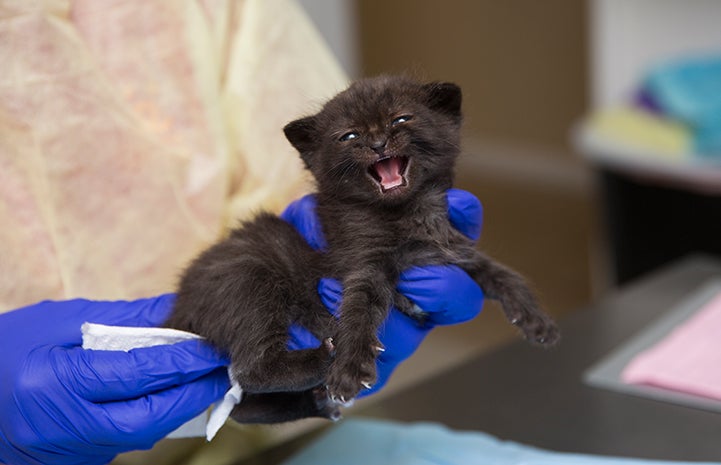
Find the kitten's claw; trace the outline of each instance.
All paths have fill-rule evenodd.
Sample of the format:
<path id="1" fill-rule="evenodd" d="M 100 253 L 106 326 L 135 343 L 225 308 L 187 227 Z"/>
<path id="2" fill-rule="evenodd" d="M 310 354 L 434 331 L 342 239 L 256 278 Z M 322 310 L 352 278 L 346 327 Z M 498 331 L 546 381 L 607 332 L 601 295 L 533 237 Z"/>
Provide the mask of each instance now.
<path id="1" fill-rule="evenodd" d="M 341 405 L 344 407 L 349 407 L 353 405 L 355 401 L 356 400 L 352 398 L 348 400 L 346 400 L 344 396 L 340 396 L 330 395 L 329 397 L 332 402 L 336 404 Z"/>
<path id="2" fill-rule="evenodd" d="M 374 348 L 377 353 L 380 353 L 385 352 L 386 349 L 384 347 L 380 346 L 375 346 Z"/>
<path id="3" fill-rule="evenodd" d="M 333 402 L 331 398 L 328 394 L 326 386 L 319 386 L 312 391 L 315 398 L 315 403 L 317 408 L 321 415 L 330 420 L 335 422 L 341 420 L 342 415 L 337 403 Z"/>
<path id="4" fill-rule="evenodd" d="M 557 344 L 560 338 L 560 334 L 557 326 L 549 316 L 538 312 L 533 313 L 529 312 L 525 315 L 508 319 L 512 324 L 520 328 L 527 340 L 534 344 L 549 347 Z"/>
<path id="5" fill-rule="evenodd" d="M 370 383 L 366 381 L 362 381 L 361 384 L 366 389 L 371 389 L 372 387 L 371 383 Z"/>
<path id="6" fill-rule="evenodd" d="M 334 342 L 332 337 L 329 337 L 323 340 L 323 344 L 330 355 L 334 355 L 336 347 L 335 348 Z"/>

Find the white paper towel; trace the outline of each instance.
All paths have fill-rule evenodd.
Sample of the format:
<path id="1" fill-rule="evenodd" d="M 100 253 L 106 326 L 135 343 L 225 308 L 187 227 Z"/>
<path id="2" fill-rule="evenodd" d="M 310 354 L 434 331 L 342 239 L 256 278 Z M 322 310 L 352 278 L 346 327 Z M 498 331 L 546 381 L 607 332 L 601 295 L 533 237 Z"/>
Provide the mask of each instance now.
<path id="1" fill-rule="evenodd" d="M 117 350 L 128 351 L 132 349 L 171 344 L 192 339 L 202 339 L 200 335 L 169 328 L 111 326 L 86 322 L 81 327 L 84 349 L 103 350 Z M 205 436 L 208 441 L 212 439 L 228 418 L 234 406 L 240 402 L 242 395 L 242 389 L 229 373 L 231 386 L 221 402 L 217 404 L 208 418 L 207 412 L 186 423 L 168 435 L 169 438 L 193 437 L 200 437 Z"/>

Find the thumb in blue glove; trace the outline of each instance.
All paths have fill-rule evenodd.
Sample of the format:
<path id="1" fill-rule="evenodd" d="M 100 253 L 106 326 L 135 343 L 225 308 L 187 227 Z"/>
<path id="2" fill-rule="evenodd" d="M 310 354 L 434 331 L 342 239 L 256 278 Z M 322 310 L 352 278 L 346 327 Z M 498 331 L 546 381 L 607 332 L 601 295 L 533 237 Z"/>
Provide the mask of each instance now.
<path id="1" fill-rule="evenodd" d="M 207 345 L 197 340 L 187 341 L 172 345 L 135 349 L 128 352 L 83 350 L 81 346 L 80 326 L 86 321 L 112 325 L 153 326 L 162 323 L 170 311 L 172 296 L 163 296 L 130 302 L 97 302 L 82 300 L 44 302 L 0 315 L 0 350 L 6 358 L 0 368 L 0 443 L 0 462 L 16 464 L 100 464 L 109 462 L 120 452 L 148 448 L 187 421 L 201 413 L 228 390 L 227 360 Z"/>
<path id="2" fill-rule="evenodd" d="M 386 349 L 376 359 L 378 377 L 375 385 L 361 392 L 359 398 L 381 390 L 397 366 L 413 354 L 427 334 L 436 326 L 463 322 L 474 318 L 481 310 L 484 298 L 483 292 L 473 280 L 459 267 L 450 265 L 412 268 L 402 273 L 397 289 L 424 311 L 427 316 L 423 324 L 392 307 L 386 320 L 380 327 L 378 337 Z M 479 239 L 482 222 L 482 206 L 476 197 L 464 190 L 452 189 L 447 192 L 449 219 L 455 228 L 473 240 Z M 281 216 L 298 230 L 312 247 L 321 250 L 326 247 L 321 225 L 315 213 L 315 198 L 310 194 L 291 204 Z M 326 278 L 320 281 L 318 292 L 324 305 L 335 315 L 342 299 L 342 286 L 338 281 Z M 296 325 L 290 328 L 288 347 L 294 349 L 317 347 L 320 343 L 310 332 Z"/>

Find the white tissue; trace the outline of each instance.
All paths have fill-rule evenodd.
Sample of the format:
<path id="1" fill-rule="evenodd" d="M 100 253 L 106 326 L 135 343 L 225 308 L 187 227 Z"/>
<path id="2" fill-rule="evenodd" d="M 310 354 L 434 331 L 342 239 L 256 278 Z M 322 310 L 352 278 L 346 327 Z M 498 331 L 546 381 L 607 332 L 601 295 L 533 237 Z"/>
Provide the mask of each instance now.
<path id="1" fill-rule="evenodd" d="M 192 339 L 202 339 L 200 335 L 169 328 L 141 327 L 129 327 L 111 326 L 85 322 L 81 328 L 84 349 L 105 350 L 117 350 L 128 351 L 132 349 L 171 344 Z M 207 441 L 211 441 L 227 419 L 235 405 L 240 402 L 242 395 L 242 389 L 229 373 L 231 381 L 231 386 L 220 403 L 216 405 L 209 418 L 207 412 L 186 423 L 176 430 L 168 435 L 169 438 L 194 437 L 206 436 Z"/>
<path id="2" fill-rule="evenodd" d="M 83 348 L 98 350 L 115 350 L 128 351 L 132 349 L 172 344 L 186 340 L 203 339 L 198 334 L 168 328 L 111 326 L 87 322 L 82 325 L 81 330 L 83 337 Z"/>
<path id="3" fill-rule="evenodd" d="M 229 370 L 229 377 L 231 380 L 231 387 L 225 394 L 223 399 L 213 410 L 207 423 L 205 432 L 207 441 L 211 441 L 218 431 L 223 425 L 236 405 L 240 402 L 242 395 L 242 390 L 239 385 L 234 379 Z"/>

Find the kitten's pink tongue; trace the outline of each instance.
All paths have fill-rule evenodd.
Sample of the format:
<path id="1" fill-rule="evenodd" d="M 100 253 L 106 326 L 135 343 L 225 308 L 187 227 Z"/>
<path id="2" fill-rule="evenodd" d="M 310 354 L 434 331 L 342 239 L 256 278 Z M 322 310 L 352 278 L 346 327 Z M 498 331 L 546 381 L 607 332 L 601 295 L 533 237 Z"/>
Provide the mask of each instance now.
<path id="1" fill-rule="evenodd" d="M 387 190 L 401 185 L 403 184 L 403 178 L 401 172 L 402 167 L 400 158 L 392 157 L 379 161 L 374 165 L 376 172 L 381 180 L 380 182 L 382 187 Z"/>

